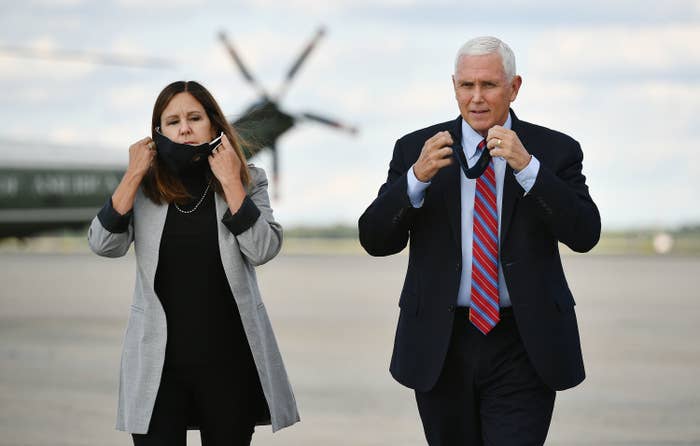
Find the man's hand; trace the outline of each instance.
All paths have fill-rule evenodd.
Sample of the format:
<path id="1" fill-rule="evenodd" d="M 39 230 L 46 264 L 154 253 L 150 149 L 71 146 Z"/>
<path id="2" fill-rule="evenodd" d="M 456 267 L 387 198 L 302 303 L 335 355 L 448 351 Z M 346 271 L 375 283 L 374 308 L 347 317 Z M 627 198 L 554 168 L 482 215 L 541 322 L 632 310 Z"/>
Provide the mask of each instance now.
<path id="1" fill-rule="evenodd" d="M 436 134 L 427 140 L 424 144 L 420 155 L 413 167 L 414 173 L 417 179 L 422 182 L 427 182 L 431 180 L 441 168 L 449 165 L 453 163 L 451 146 L 453 143 L 452 137 L 448 131 L 444 131 Z"/>
<path id="2" fill-rule="evenodd" d="M 521 171 L 529 164 L 531 157 L 519 139 L 516 133 L 513 131 L 497 125 L 489 129 L 486 139 L 488 148 L 492 157 L 503 157 L 509 165 L 517 172 Z"/>

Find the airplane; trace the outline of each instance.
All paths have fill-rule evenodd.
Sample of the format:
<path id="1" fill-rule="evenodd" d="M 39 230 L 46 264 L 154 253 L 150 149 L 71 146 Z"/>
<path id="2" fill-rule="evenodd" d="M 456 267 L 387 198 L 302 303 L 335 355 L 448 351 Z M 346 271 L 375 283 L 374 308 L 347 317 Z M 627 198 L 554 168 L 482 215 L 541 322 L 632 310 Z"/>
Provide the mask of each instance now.
<path id="1" fill-rule="evenodd" d="M 22 238 L 48 231 L 83 228 L 93 217 L 118 185 L 123 175 L 125 159 L 93 165 L 75 162 L 81 158 L 78 152 L 88 148 L 73 150 L 73 155 L 55 159 L 57 154 L 70 152 L 71 148 L 41 143 L 30 143 L 0 139 L 0 153 L 14 153 L 17 147 L 22 147 L 21 153 L 31 153 L 33 160 L 42 160 L 41 164 L 18 160 L 8 163 L 6 158 L 0 168 L 0 238 L 15 237 Z M 242 138 L 245 155 L 249 160 L 265 149 L 272 151 L 273 181 L 279 185 L 278 138 L 299 122 L 312 121 L 353 134 L 357 134 L 357 129 L 321 115 L 309 112 L 294 114 L 281 110 L 279 103 L 300 68 L 326 31 L 321 26 L 302 51 L 291 67 L 276 94 L 270 94 L 260 85 L 247 68 L 224 32 L 219 32 L 219 38 L 247 82 L 259 92 L 260 98 L 230 122 Z M 85 55 L 74 51 L 42 52 L 38 54 L 26 48 L 0 46 L 0 51 L 22 57 L 31 57 L 80 60 L 92 63 L 148 67 L 163 67 L 149 59 L 132 60 L 126 56 L 113 56 L 93 53 Z M 277 188 L 274 196 L 278 197 Z"/>

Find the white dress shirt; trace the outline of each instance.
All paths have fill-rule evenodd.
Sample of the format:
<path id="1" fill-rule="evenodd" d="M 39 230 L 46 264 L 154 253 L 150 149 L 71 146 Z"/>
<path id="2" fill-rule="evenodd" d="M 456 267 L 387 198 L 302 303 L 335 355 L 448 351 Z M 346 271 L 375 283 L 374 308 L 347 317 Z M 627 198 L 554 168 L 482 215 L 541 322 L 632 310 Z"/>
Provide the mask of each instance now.
<path id="1" fill-rule="evenodd" d="M 460 280 L 457 302 L 457 306 L 471 306 L 471 288 L 473 229 L 473 216 L 476 185 L 476 179 L 468 179 L 460 168 L 461 210 L 462 272 Z M 477 152 L 477 146 L 485 138 L 471 128 L 466 121 L 462 119 L 462 145 L 469 167 L 473 166 L 479 158 L 481 151 Z M 407 173 L 408 195 L 413 207 L 418 208 L 422 207 L 426 189 L 430 186 L 431 182 L 420 182 L 416 177 L 412 166 Z M 499 237 L 499 254 L 500 252 L 500 236 L 504 179 L 507 162 L 501 157 L 493 158 L 496 181 Z M 528 165 L 518 173 L 514 173 L 516 179 L 527 194 L 533 185 L 539 171 L 540 163 L 533 155 Z M 512 306 L 505 281 L 500 260 L 498 266 L 499 296 L 501 307 Z M 512 121 L 510 113 L 503 127 L 511 130 Z"/>

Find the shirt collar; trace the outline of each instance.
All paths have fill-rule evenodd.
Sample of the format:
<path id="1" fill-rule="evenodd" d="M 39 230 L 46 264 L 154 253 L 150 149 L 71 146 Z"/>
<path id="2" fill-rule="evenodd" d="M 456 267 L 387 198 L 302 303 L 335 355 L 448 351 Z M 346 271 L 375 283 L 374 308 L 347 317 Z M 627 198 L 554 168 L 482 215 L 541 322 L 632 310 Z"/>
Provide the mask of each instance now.
<path id="1" fill-rule="evenodd" d="M 476 156 L 477 156 L 476 149 L 478 144 L 485 138 L 478 133 L 462 118 L 462 146 L 466 156 L 470 160 Z M 512 124 L 512 120 L 510 112 L 509 111 L 505 124 L 502 126 L 510 131 Z"/>

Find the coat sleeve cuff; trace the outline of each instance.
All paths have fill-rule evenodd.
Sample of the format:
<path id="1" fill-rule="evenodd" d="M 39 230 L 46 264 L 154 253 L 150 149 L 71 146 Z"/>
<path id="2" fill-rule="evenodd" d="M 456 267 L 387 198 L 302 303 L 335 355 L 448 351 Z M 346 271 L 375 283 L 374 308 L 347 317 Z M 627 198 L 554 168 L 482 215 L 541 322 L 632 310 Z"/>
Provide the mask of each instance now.
<path id="1" fill-rule="evenodd" d="M 100 222 L 106 230 L 112 233 L 123 233 L 127 231 L 133 214 L 132 210 L 123 215 L 119 213 L 113 208 L 111 196 L 107 202 L 106 202 L 97 215 Z"/>
<path id="2" fill-rule="evenodd" d="M 236 236 L 244 232 L 254 225 L 261 213 L 259 209 L 249 196 L 246 196 L 241 206 L 235 214 L 232 214 L 228 208 L 222 219 L 222 223 Z"/>

